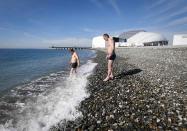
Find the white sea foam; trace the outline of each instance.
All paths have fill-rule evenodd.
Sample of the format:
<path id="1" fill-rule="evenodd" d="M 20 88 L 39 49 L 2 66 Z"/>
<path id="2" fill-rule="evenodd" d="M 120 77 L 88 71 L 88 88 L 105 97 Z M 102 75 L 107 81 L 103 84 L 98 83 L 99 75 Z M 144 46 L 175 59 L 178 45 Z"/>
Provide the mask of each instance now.
<path id="1" fill-rule="evenodd" d="M 17 113 L 16 119 L 19 121 L 15 124 L 12 124 L 11 120 L 6 123 L 7 124 L 1 125 L 0 126 L 0 131 L 46 131 L 50 129 L 50 128 L 58 123 L 62 120 L 73 120 L 76 118 L 81 116 L 81 112 L 78 111 L 77 108 L 78 107 L 80 102 L 85 99 L 89 95 L 86 90 L 87 81 L 87 77 L 91 74 L 93 70 L 96 65 L 96 63 L 92 63 L 91 61 L 88 61 L 87 64 L 81 66 L 78 70 L 76 77 L 66 78 L 65 81 L 58 83 L 56 87 L 49 92 L 47 93 L 40 94 L 37 98 L 35 102 L 31 101 L 26 103 L 17 103 L 18 106 L 22 107 L 20 111 L 21 113 L 18 115 Z"/>

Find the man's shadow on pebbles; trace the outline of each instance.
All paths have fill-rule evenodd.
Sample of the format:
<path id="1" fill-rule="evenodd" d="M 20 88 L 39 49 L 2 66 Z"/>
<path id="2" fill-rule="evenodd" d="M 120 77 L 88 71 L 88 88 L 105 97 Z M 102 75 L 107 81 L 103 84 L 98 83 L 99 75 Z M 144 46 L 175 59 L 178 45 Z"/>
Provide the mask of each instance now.
<path id="1" fill-rule="evenodd" d="M 133 75 L 141 72 L 143 70 L 139 69 L 130 69 L 132 70 L 124 71 L 114 77 L 116 79 L 120 79 L 128 75 Z"/>

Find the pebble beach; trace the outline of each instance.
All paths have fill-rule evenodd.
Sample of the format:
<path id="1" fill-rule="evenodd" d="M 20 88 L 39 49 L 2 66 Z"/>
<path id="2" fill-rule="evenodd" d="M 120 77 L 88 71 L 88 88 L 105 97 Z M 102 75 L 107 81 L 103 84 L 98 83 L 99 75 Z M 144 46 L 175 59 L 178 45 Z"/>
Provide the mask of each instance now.
<path id="1" fill-rule="evenodd" d="M 90 93 L 89 97 L 82 101 L 78 109 L 82 113 L 82 117 L 77 118 L 75 121 L 63 121 L 56 126 L 52 128 L 53 131 L 58 130 L 78 130 L 91 131 L 95 130 L 108 131 L 141 130 L 176 130 L 187 131 L 187 56 L 187 47 L 149 47 L 143 48 L 120 48 L 116 49 L 117 57 L 114 64 L 114 71 L 115 79 L 107 82 L 103 82 L 107 72 L 106 67 L 107 67 L 106 54 L 104 50 L 97 50 L 97 57 L 92 61 L 98 63 L 93 74 L 88 78 L 89 82 L 86 90 Z"/>

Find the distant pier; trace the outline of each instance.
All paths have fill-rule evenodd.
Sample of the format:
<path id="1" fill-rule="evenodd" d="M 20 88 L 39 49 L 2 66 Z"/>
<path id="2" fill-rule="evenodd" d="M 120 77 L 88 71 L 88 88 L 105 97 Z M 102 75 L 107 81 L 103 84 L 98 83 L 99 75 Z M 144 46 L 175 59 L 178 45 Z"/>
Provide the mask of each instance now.
<path id="1" fill-rule="evenodd" d="M 57 50 L 67 50 L 71 48 L 75 49 L 76 50 L 89 49 L 93 49 L 90 47 L 63 47 L 55 46 L 50 47 Z"/>

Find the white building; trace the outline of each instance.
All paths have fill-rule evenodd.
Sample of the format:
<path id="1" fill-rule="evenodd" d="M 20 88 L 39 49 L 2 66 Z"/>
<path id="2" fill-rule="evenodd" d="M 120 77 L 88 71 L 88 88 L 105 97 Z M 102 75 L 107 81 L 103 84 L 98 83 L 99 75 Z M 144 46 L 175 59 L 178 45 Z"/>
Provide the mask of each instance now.
<path id="1" fill-rule="evenodd" d="M 149 32 L 140 32 L 131 37 L 127 40 L 127 46 L 154 46 L 167 45 L 168 43 L 167 39 L 162 35 L 157 33 Z"/>
<path id="2" fill-rule="evenodd" d="M 140 31 L 142 30 L 138 31 L 139 30 L 135 31 L 131 31 L 124 33 L 123 33 L 118 37 L 120 37 L 127 40 L 127 42 L 121 42 L 120 46 L 157 46 L 168 45 L 168 42 L 166 38 L 162 35 L 158 33 L 148 32 L 142 31 L 144 30 Z"/>
<path id="3" fill-rule="evenodd" d="M 173 46 L 180 45 L 187 45 L 187 34 L 176 34 L 178 35 L 174 35 L 173 40 Z"/>
<path id="4" fill-rule="evenodd" d="M 92 41 L 92 48 L 105 48 L 105 39 L 104 41 L 103 36 L 96 36 L 98 37 L 94 37 Z"/>
<path id="5" fill-rule="evenodd" d="M 131 31 L 125 32 L 119 35 L 119 37 L 113 37 L 115 41 L 115 46 L 117 47 L 134 46 L 159 46 L 168 45 L 168 40 L 162 35 L 158 33 L 148 32 L 143 31 L 145 30 L 134 30 L 136 31 Z M 96 36 L 98 37 L 94 37 L 92 41 L 92 48 L 105 48 L 105 42 L 103 38 L 103 36 Z"/>
<path id="6" fill-rule="evenodd" d="M 105 40 L 104 41 L 103 36 L 96 36 L 98 37 L 94 37 L 92 41 L 92 48 L 105 48 L 106 47 Z M 119 42 L 115 42 L 115 47 L 118 47 L 120 43 Z"/>

